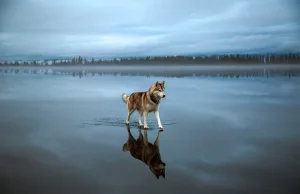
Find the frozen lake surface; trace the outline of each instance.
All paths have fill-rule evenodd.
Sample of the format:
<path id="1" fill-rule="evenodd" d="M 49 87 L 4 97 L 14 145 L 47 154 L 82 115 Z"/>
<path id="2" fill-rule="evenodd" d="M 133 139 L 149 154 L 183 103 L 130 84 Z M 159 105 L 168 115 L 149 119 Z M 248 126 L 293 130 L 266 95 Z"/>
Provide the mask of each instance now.
<path id="1" fill-rule="evenodd" d="M 173 78 L 137 76 L 87 76 L 80 79 L 69 75 L 17 74 L 2 74 L 0 76 L 0 193 L 49 194 L 138 193 L 225 193 L 286 194 L 297 193 L 300 168 L 299 156 L 300 144 L 300 77 L 256 78 L 242 78 L 238 79 L 201 77 Z M 127 152 L 121 151 L 128 138 L 125 122 L 127 111 L 120 94 L 146 90 L 156 81 L 166 80 L 166 98 L 162 100 L 160 114 L 164 130 L 160 138 L 160 150 L 162 159 L 166 164 L 166 178 L 157 180 L 145 164 L 135 159 Z M 154 141 L 158 131 L 154 115 L 150 114 L 148 136 L 150 143 Z M 131 131 L 134 137 L 138 137 L 138 130 L 136 126 L 137 112 L 131 116 Z"/>

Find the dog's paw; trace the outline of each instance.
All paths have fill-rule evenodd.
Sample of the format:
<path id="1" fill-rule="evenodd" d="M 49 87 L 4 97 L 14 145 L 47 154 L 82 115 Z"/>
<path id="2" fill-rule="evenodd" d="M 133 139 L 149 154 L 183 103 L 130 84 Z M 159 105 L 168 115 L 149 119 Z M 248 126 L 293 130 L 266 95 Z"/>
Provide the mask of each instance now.
<path id="1" fill-rule="evenodd" d="M 150 128 L 146 125 L 144 125 L 144 129 L 148 129 Z"/>

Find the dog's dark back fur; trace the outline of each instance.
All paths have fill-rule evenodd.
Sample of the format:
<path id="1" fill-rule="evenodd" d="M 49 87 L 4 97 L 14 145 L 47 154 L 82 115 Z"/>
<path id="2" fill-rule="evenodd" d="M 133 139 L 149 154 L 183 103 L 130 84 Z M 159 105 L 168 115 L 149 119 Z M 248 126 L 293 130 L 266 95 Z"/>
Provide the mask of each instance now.
<path id="1" fill-rule="evenodd" d="M 148 165 L 151 171 L 156 177 L 158 180 L 161 175 L 164 179 L 165 177 L 165 168 L 166 164 L 161 160 L 161 157 L 159 149 L 159 139 L 161 131 L 159 131 L 155 141 L 153 144 L 149 142 L 148 141 L 147 134 L 147 130 L 144 131 L 144 136 L 142 135 L 141 130 L 140 128 L 139 131 L 139 136 L 136 140 L 131 134 L 129 125 L 127 125 L 128 136 L 128 140 L 127 141 L 123 146 L 123 148 L 122 148 L 124 152 L 129 151 L 132 156 L 133 157 L 143 162 L 147 165 Z"/>

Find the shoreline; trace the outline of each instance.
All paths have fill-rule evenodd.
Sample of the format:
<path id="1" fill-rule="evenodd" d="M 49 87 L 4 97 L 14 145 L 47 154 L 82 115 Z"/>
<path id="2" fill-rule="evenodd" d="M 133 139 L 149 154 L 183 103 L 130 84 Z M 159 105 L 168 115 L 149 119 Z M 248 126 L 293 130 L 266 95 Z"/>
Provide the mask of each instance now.
<path id="1" fill-rule="evenodd" d="M 271 65 L 266 65 L 218 65 L 210 66 L 212 65 L 200 66 L 144 66 L 146 65 L 140 66 L 125 65 L 119 66 L 108 66 L 110 65 L 102 66 L 85 65 L 75 66 L 12 66 L 6 67 L 0 66 L 0 73 L 3 74 L 12 73 L 16 74 L 20 73 L 35 74 L 47 74 L 60 75 L 58 74 L 72 75 L 75 77 L 82 77 L 92 75 L 92 76 L 97 75 L 113 74 L 114 75 L 127 75 L 154 76 L 177 77 L 202 76 L 225 77 L 269 77 L 286 76 L 291 77 L 296 76 L 300 76 L 300 65 Z"/>
<path id="2" fill-rule="evenodd" d="M 176 68 L 180 67 L 187 68 L 237 68 L 243 68 L 241 69 L 248 68 L 293 68 L 300 69 L 300 64 L 178 64 L 174 63 L 176 64 L 101 64 L 89 65 L 91 64 L 86 65 L 82 64 L 83 65 L 35 65 L 37 66 L 31 65 L 22 65 L 18 66 L 10 65 L 0 65 L 0 69 L 11 68 L 54 68 L 58 69 L 65 68 L 67 69 L 72 68 L 86 68 L 90 69 L 111 68 L 133 68 L 137 69 L 150 68 L 156 67 L 157 68 Z"/>

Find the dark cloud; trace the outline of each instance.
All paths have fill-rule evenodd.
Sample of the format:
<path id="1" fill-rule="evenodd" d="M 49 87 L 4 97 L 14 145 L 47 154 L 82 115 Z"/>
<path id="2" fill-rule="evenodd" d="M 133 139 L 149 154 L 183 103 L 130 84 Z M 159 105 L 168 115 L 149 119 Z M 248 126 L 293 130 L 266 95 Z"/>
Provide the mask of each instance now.
<path id="1" fill-rule="evenodd" d="M 77 0 L 70 3 L 66 1 L 27 0 L 21 1 L 15 0 L 11 1 L 1 1 L 0 54 L 40 54 L 63 55 L 123 55 L 129 53 L 135 53 L 139 55 L 154 54 L 175 54 L 215 52 L 259 51 L 263 50 L 267 52 L 274 51 L 300 51 L 299 33 L 300 29 L 299 16 L 297 9 L 299 2 L 292 0 L 286 1 L 282 0 L 248 1 L 229 0 L 225 1 L 215 0 L 207 2 L 194 0 L 184 1 L 180 0 L 152 1 L 140 1 L 132 0 L 128 1 L 112 0 L 108 2 L 91 1 L 87 2 L 81 0 Z"/>

